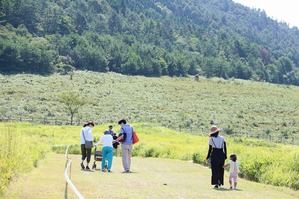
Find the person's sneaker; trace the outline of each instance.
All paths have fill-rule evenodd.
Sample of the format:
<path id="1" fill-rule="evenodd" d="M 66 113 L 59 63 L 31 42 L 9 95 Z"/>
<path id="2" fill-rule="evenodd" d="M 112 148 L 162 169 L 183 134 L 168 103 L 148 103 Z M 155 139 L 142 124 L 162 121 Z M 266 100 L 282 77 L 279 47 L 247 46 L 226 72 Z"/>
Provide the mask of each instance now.
<path id="1" fill-rule="evenodd" d="M 122 172 L 124 173 L 129 173 L 130 171 L 129 170 L 125 170 L 125 171 Z"/>
<path id="2" fill-rule="evenodd" d="M 214 189 L 218 189 L 218 185 L 216 185 L 215 184 Z"/>
<path id="3" fill-rule="evenodd" d="M 232 190 L 232 186 L 230 186 L 229 189 Z"/>
<path id="4" fill-rule="evenodd" d="M 90 170 L 89 166 L 86 166 L 86 170 Z"/>
<path id="5" fill-rule="evenodd" d="M 111 170 L 108 170 L 108 172 L 111 172 Z"/>
<path id="6" fill-rule="evenodd" d="M 237 190 L 236 186 L 235 188 L 234 186 L 234 190 Z"/>
<path id="7" fill-rule="evenodd" d="M 85 168 L 84 164 L 83 163 L 79 164 L 81 165 L 81 169 L 84 170 Z"/>

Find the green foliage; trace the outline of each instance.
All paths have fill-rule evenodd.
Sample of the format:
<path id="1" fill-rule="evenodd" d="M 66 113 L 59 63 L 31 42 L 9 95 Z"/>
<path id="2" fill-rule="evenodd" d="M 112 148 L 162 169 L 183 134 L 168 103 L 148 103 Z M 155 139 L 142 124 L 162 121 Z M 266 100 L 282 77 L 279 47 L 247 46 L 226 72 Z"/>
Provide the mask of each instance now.
<path id="1" fill-rule="evenodd" d="M 71 92 L 67 93 L 64 93 L 59 96 L 59 99 L 61 103 L 65 105 L 65 109 L 66 111 L 70 116 L 71 117 L 70 122 L 71 126 L 73 123 L 73 119 L 75 114 L 78 113 L 80 107 L 81 109 L 82 107 L 86 102 L 82 97 L 81 99 L 80 95 L 72 92 Z"/>
<path id="2" fill-rule="evenodd" d="M 65 154 L 67 145 L 65 144 L 61 144 L 63 145 L 53 145 L 51 148 L 52 151 L 59 154 Z M 77 155 L 81 154 L 81 147 L 80 145 L 72 144 L 70 147 L 68 152 L 70 153 L 68 154 L 77 154 Z"/>
<path id="3" fill-rule="evenodd" d="M 1 158 L 0 167 L 0 193 L 18 173 L 28 171 L 37 166 L 39 159 L 43 158 L 48 151 L 49 151 L 49 147 L 46 139 L 42 135 L 38 135 L 34 133 L 26 132 L 27 129 L 21 130 L 22 126 L 11 123 L 1 123 L 0 128 L 0 133 L 1 137 L 0 144 L 0 160 Z M 30 125 L 25 124 L 29 127 Z"/>
<path id="4" fill-rule="evenodd" d="M 211 124 L 219 125 L 228 134 L 232 136 L 247 137 L 251 136 L 270 139 L 279 142 L 285 140 L 282 136 L 288 136 L 288 142 L 298 144 L 298 124 L 299 118 L 296 110 L 299 105 L 298 87 L 292 86 L 284 86 L 231 79 L 227 80 L 219 79 L 206 79 L 200 75 L 200 82 L 195 81 L 193 77 L 187 78 L 172 78 L 168 77 L 156 78 L 148 78 L 140 76 L 125 76 L 113 73 L 99 73 L 80 71 L 75 71 L 68 76 L 57 74 L 45 77 L 37 75 L 0 75 L 0 84 L 5 85 L 2 89 L 0 95 L 0 118 L 13 118 L 17 120 L 56 124 L 70 124 L 70 113 L 64 103 L 60 103 L 62 95 L 74 94 L 67 102 L 72 102 L 77 96 L 80 102 L 84 98 L 85 104 L 77 107 L 78 112 L 74 114 L 73 123 L 81 126 L 84 121 L 93 120 L 97 123 L 113 123 L 121 118 L 125 118 L 132 122 L 153 122 L 166 127 L 179 130 L 181 129 L 197 133 L 208 132 Z M 271 132 L 270 137 L 267 131 Z"/>
<path id="5" fill-rule="evenodd" d="M 192 156 L 193 163 L 202 164 L 204 164 L 205 161 L 203 160 L 205 160 L 205 156 L 202 155 L 198 153 L 194 153 Z"/>
<path id="6" fill-rule="evenodd" d="M 266 16 L 265 12 L 244 7 L 231 1 L 216 0 L 212 1 L 200 0 L 166 0 L 162 1 L 132 0 L 113 1 L 109 0 L 79 0 L 75 1 L 61 0 L 56 1 L 44 0 L 1 0 L 0 5 L 0 50 L 0 72 L 8 73 L 23 72 L 46 74 L 55 72 L 66 73 L 74 69 L 89 70 L 101 72 L 113 71 L 121 74 L 152 76 L 159 77 L 163 75 L 175 76 L 200 75 L 207 77 L 235 78 L 276 83 L 299 85 L 299 56 L 298 52 L 299 44 L 299 33 L 298 28 L 289 28 L 286 24 L 277 22 Z M 68 63 L 61 61 L 60 57 L 67 57 Z"/>
<path id="7" fill-rule="evenodd" d="M 24 25 L 21 25 L 16 29 L 7 24 L 4 28 L 0 26 L 0 44 L 1 48 L 0 53 L 0 57 L 1 63 L 0 72 L 25 72 L 30 71 L 35 73 L 46 74 L 52 73 L 53 59 L 55 59 L 57 55 L 57 52 L 53 50 L 53 46 L 51 45 L 49 41 L 44 38 L 40 37 L 34 37 L 29 33 Z"/>
<path id="8" fill-rule="evenodd" d="M 81 127 L 65 126 L 44 126 L 25 123 L 0 123 L 0 134 L 3 139 L 0 140 L 1 145 L 0 152 L 1 162 L 0 166 L 1 178 L 0 184 L 2 190 L 8 184 L 12 177 L 22 172 L 26 172 L 38 164 L 38 160 L 42 158 L 48 152 L 52 150 L 58 153 L 65 153 L 66 146 L 71 144 L 70 153 L 75 154 L 80 154 L 79 135 Z M 240 176 L 250 180 L 280 186 L 286 186 L 295 190 L 299 190 L 298 183 L 299 171 L 298 162 L 299 158 L 298 147 L 270 143 L 266 141 L 251 139 L 233 139 L 226 137 L 228 149 L 228 154 L 235 153 L 237 154 L 241 172 Z M 183 132 L 179 132 L 158 126 L 152 123 L 137 123 L 133 125 L 141 141 L 134 145 L 133 156 L 168 158 L 184 160 L 192 160 L 196 163 L 204 164 L 206 154 L 208 150 L 208 136 L 201 136 Z M 101 137 L 103 130 L 107 128 L 107 124 L 98 126 L 97 124 L 93 129 L 93 134 L 97 139 Z"/>

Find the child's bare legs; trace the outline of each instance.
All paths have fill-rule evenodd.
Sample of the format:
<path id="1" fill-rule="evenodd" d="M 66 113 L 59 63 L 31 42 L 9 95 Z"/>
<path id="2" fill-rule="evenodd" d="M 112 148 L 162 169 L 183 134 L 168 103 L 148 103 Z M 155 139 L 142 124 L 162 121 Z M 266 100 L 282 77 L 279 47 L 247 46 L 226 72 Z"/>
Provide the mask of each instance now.
<path id="1" fill-rule="evenodd" d="M 236 189 L 237 185 L 237 181 L 234 181 L 234 189 Z"/>
<path id="2" fill-rule="evenodd" d="M 234 173 L 231 173 L 229 177 L 230 190 L 231 188 L 232 190 L 232 179 L 234 182 L 234 189 L 236 189 L 237 184 L 238 174 Z"/>
<path id="3" fill-rule="evenodd" d="M 232 180 L 230 178 L 229 182 L 230 186 L 230 189 L 232 189 Z"/>

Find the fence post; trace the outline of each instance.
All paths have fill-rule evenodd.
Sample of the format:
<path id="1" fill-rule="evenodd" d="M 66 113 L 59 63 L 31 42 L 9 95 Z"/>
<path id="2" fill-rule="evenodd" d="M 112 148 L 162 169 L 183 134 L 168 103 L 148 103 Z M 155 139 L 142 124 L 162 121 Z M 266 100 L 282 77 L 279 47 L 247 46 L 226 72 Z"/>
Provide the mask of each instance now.
<path id="1" fill-rule="evenodd" d="M 73 183 L 70 178 L 71 174 L 71 165 L 72 161 L 68 156 L 68 152 L 71 145 L 68 145 L 66 151 L 65 155 L 66 159 L 66 166 L 64 174 L 66 182 L 65 193 L 65 198 L 69 198 L 67 196 L 67 191 L 68 185 L 70 186 L 73 191 L 79 199 L 84 199 L 84 198 L 81 194 L 77 189 Z"/>

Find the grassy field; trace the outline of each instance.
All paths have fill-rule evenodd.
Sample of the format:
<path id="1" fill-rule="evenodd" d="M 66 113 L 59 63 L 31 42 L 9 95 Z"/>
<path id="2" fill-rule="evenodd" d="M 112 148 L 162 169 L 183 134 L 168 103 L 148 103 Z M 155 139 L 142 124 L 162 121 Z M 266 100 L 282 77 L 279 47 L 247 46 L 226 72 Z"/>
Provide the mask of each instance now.
<path id="1" fill-rule="evenodd" d="M 21 174 L 30 172 L 32 168 L 37 167 L 38 161 L 46 156 L 52 151 L 59 153 L 64 153 L 67 144 L 75 145 L 69 150 L 73 154 L 80 154 L 79 135 L 81 127 L 73 126 L 53 126 L 39 125 L 28 123 L 0 123 L 0 135 L 2 138 L 0 141 L 0 156 L 1 160 L 0 169 L 0 192 L 6 189 L 11 181 Z M 299 147 L 297 146 L 270 143 L 266 141 L 247 138 L 231 138 L 227 137 L 228 154 L 236 153 L 241 164 L 241 171 L 240 176 L 246 179 L 267 184 L 289 187 L 295 190 L 299 190 Z M 192 161 L 203 164 L 208 150 L 208 136 L 176 131 L 150 123 L 132 123 L 139 136 L 141 141 L 134 146 L 133 156 L 147 158 L 162 158 Z M 98 125 L 93 128 L 93 135 L 98 139 L 103 135 L 103 131 L 107 128 L 108 124 L 104 125 Z"/>
<path id="2" fill-rule="evenodd" d="M 0 75 L 1 88 L 0 93 L 0 118 L 28 119 L 47 123 L 52 118 L 64 124 L 70 121 L 70 116 L 66 113 L 64 105 L 58 101 L 62 93 L 75 93 L 85 100 L 86 104 L 79 109 L 79 113 L 75 115 L 75 121 L 80 124 L 84 121 L 92 119 L 98 124 L 109 123 L 114 123 L 121 118 L 126 118 L 131 122 L 152 122 L 173 129 L 186 129 L 198 133 L 207 132 L 212 122 L 216 123 L 229 134 L 240 133 L 245 135 L 272 136 L 285 136 L 291 141 L 298 140 L 299 124 L 299 87 L 286 85 L 276 85 L 267 83 L 246 81 L 232 79 L 228 80 L 218 79 L 207 79 L 200 77 L 198 82 L 193 77 L 187 78 L 173 77 L 149 78 L 138 76 L 128 76 L 112 73 L 97 73 L 81 71 L 77 71 L 65 76 L 60 75 L 42 76 L 25 74 L 11 75 Z"/>
<path id="3" fill-rule="evenodd" d="M 210 184 L 210 169 L 202 166 L 185 161 L 149 158 L 133 158 L 132 163 L 132 173 L 126 174 L 122 174 L 121 157 L 114 158 L 112 173 L 104 173 L 98 170 L 90 172 L 81 170 L 79 164 L 80 160 L 80 156 L 76 155 L 70 155 L 73 161 L 71 169 L 71 178 L 77 188 L 85 198 L 121 198 L 123 199 L 136 198 L 197 198 L 254 199 L 258 198 L 269 199 L 282 199 L 293 199 L 298 198 L 299 192 L 291 190 L 287 188 L 277 187 L 250 182 L 243 179 L 239 179 L 238 190 L 228 190 L 228 172 L 225 173 L 225 186 L 215 191 Z M 64 155 L 51 153 L 38 164 L 37 168 L 13 181 L 4 194 L 2 198 L 36 198 L 40 199 L 65 198 L 76 198 L 70 188 L 66 186 L 63 174 L 65 163 Z"/>

